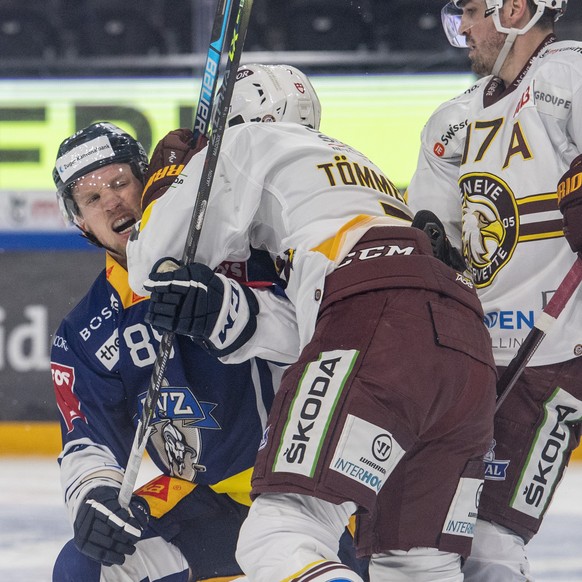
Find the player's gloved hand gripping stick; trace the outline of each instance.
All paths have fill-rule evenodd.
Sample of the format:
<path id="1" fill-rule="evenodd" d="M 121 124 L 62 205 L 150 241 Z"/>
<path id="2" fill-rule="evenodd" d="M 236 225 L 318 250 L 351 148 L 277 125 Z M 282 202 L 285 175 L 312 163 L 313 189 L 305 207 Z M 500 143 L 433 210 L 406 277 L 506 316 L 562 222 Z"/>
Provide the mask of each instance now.
<path id="1" fill-rule="evenodd" d="M 132 555 L 136 549 L 135 545 L 140 539 L 149 521 L 149 508 L 147 502 L 142 498 L 136 495 L 132 496 L 130 502 L 127 507 L 122 507 L 118 495 L 118 487 L 101 485 L 91 490 L 80 505 L 73 525 L 74 535 L 74 543 L 82 553 L 106 566 L 117 564 L 123 564 L 127 555 Z"/>
<path id="2" fill-rule="evenodd" d="M 230 354 L 239 348 L 253 335 L 257 325 L 256 318 L 259 311 L 258 301 L 250 289 L 200 263 L 193 263 L 180 266 L 172 257 L 159 260 L 153 267 L 149 280 L 144 283 L 144 287 L 151 293 L 151 300 L 145 320 L 155 328 L 164 332 L 168 331 L 191 337 L 215 356 L 220 357 Z"/>
<path id="3" fill-rule="evenodd" d="M 228 59 L 224 73 L 222 98 L 211 134 L 192 217 L 182 258 L 182 264 L 188 264 L 194 260 L 224 132 L 235 81 L 250 17 L 253 0 L 219 0 L 204 72 L 194 131 L 194 143 L 201 135 L 208 134 L 218 76 L 220 61 L 224 48 L 228 47 Z M 165 371 L 172 347 L 174 336 L 174 332 L 166 332 L 162 336 L 151 379 L 146 396 L 119 495 L 120 504 L 125 507 L 129 505 L 151 428 L 151 423 L 157 403 Z"/>

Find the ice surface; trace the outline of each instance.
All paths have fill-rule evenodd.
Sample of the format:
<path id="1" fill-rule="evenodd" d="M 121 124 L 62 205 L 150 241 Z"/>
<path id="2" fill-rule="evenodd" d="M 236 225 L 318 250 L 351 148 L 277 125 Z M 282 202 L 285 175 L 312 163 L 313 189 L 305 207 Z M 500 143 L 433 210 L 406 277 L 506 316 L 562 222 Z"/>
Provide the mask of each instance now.
<path id="1" fill-rule="evenodd" d="M 0 457 L 0 582 L 47 582 L 51 580 L 52 565 L 61 547 L 72 536 L 61 497 L 57 462 L 53 459 L 28 457 L 14 458 Z M 566 477 L 560 486 L 540 532 L 528 546 L 533 573 L 537 582 L 582 582 L 582 463 L 575 463 L 569 469 Z M 157 472 L 146 458 L 142 465 L 138 485 L 147 481 Z"/>

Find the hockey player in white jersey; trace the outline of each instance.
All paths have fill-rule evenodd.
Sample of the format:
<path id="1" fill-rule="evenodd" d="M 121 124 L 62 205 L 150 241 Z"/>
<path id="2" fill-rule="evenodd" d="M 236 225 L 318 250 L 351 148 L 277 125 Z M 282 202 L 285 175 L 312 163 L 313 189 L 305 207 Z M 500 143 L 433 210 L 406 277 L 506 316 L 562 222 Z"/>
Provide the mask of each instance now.
<path id="1" fill-rule="evenodd" d="M 149 319 L 153 326 L 188 335 L 226 361 L 235 362 L 252 354 L 267 356 L 280 340 L 272 323 L 283 315 L 264 308 L 260 296 L 211 271 L 224 258 L 245 257 L 249 243 L 268 252 L 286 281 L 290 308 L 289 320 L 297 319 L 301 353 L 285 374 L 260 445 L 253 478 L 253 505 L 239 537 L 237 559 L 251 582 L 361 581 L 360 576 L 337 561 L 337 541 L 351 514 L 357 513 L 356 543 L 360 555 L 369 556 L 371 581 L 461 582 L 461 561 L 469 554 L 483 472 L 482 457 L 491 442 L 495 375 L 489 340 L 472 283 L 433 256 L 431 241 L 421 229 L 411 228 L 412 216 L 400 193 L 376 165 L 357 150 L 319 131 L 319 101 L 308 79 L 294 67 L 251 65 L 239 69 L 230 113 L 194 264 L 179 267 L 175 259 L 181 256 L 204 163 L 204 151 L 192 158 L 170 188 L 147 207 L 127 246 L 130 282 L 136 292 L 151 291 Z"/>
<path id="2" fill-rule="evenodd" d="M 569 229 L 564 230 L 556 193 L 560 179 L 582 150 L 582 43 L 556 40 L 553 23 L 565 12 L 567 0 L 455 0 L 443 8 L 443 23 L 453 45 L 467 47 L 474 72 L 483 77 L 465 93 L 439 107 L 424 127 L 418 165 L 408 189 L 408 201 L 413 209 L 432 209 L 442 220 L 452 241 L 462 249 L 468 269 L 482 302 L 500 374 L 511 361 L 538 316 L 573 263 L 581 247 L 582 222 L 573 193 L 565 197 L 560 205 Z M 463 570 L 467 582 L 532 580 L 524 546 L 537 532 L 573 450 L 579 442 L 582 413 L 582 307 L 579 289 L 537 351 L 496 415 L 494 440 L 486 459 L 486 473 L 472 553 Z"/>

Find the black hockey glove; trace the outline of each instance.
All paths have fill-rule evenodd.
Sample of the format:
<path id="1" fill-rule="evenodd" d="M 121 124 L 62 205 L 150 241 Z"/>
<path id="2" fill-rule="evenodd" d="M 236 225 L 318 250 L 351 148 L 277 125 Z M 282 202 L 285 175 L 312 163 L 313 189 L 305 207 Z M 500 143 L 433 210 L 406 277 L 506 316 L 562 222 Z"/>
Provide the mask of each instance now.
<path id="1" fill-rule="evenodd" d="M 90 491 L 79 508 L 74 524 L 74 543 L 82 553 L 104 565 L 123 564 L 126 555 L 132 555 L 135 551 L 135 544 L 140 538 L 149 521 L 149 508 L 147 502 L 141 497 L 134 495 L 131 500 L 129 510 L 121 507 L 118 500 L 119 488 L 107 486 L 98 486 Z"/>
<path id="2" fill-rule="evenodd" d="M 144 286 L 151 294 L 148 312 L 145 319 L 154 327 L 164 331 L 170 331 L 192 337 L 217 356 L 227 355 L 239 348 L 252 336 L 256 328 L 256 316 L 259 311 L 258 301 L 250 289 L 223 275 L 214 272 L 205 265 L 198 263 L 181 266 L 173 259 L 167 258 L 157 262 Z"/>
<path id="3" fill-rule="evenodd" d="M 559 208 L 563 216 L 563 229 L 564 235 L 573 252 L 578 253 L 582 258 L 582 155 L 578 155 L 573 161 L 568 171 L 563 175 L 558 184 L 557 189 Z"/>
<path id="4" fill-rule="evenodd" d="M 438 217 L 432 212 L 428 210 L 421 210 L 415 214 L 412 224 L 412 226 L 424 231 L 429 238 L 432 246 L 434 256 L 442 261 L 454 270 L 462 272 L 466 270 L 466 264 L 462 255 L 450 242 L 446 235 L 444 226 Z"/>
<path id="5" fill-rule="evenodd" d="M 189 128 L 173 130 L 159 141 L 152 154 L 145 178 L 145 185 L 142 196 L 142 210 L 146 209 L 149 204 L 163 195 L 193 156 L 204 148 L 208 140 L 202 135 L 196 144 L 192 144 L 193 133 Z"/>

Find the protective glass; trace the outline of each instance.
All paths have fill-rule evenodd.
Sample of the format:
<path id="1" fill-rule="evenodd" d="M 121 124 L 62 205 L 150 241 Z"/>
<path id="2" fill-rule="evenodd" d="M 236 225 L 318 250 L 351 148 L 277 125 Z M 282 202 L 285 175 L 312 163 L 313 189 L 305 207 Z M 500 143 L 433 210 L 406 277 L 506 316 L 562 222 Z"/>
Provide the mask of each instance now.
<path id="1" fill-rule="evenodd" d="M 451 45 L 457 48 L 467 48 L 466 40 L 462 33 L 462 30 L 467 30 L 466 26 L 462 29 L 462 22 L 463 10 L 457 7 L 452 0 L 441 9 L 441 19 L 444 31 Z"/>
<path id="2" fill-rule="evenodd" d="M 118 196 L 139 194 L 141 185 L 134 175 L 129 164 L 114 164 L 85 175 L 75 180 L 71 187 L 72 195 L 81 215 L 85 216 L 92 212 L 99 212 L 103 210 L 107 194 L 112 193 Z"/>

